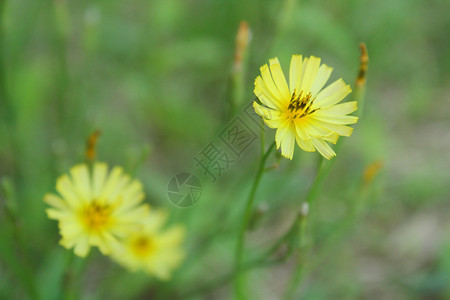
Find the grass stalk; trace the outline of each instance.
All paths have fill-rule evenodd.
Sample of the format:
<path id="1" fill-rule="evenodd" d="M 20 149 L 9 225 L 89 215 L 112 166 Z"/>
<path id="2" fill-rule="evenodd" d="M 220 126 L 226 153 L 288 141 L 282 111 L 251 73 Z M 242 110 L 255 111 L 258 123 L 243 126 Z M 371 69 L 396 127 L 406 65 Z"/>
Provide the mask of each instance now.
<path id="1" fill-rule="evenodd" d="M 19 279 L 25 291 L 30 299 L 40 299 L 36 286 L 35 275 L 31 264 L 31 260 L 27 253 L 27 249 L 21 225 L 17 216 L 17 208 L 13 184 L 9 180 L 3 179 L 1 182 L 1 192 L 0 199 L 2 199 L 5 216 L 4 228 L 0 235 L 0 257 L 3 257 L 4 262 Z"/>
<path id="2" fill-rule="evenodd" d="M 248 48 L 251 38 L 251 32 L 248 23 L 245 21 L 241 21 L 236 36 L 234 57 L 232 71 L 231 70 L 230 86 L 229 109 L 229 117 L 233 116 L 237 113 L 237 109 L 243 104 L 244 100 L 244 76 L 246 68 L 246 56 Z"/>
<path id="3" fill-rule="evenodd" d="M 275 146 L 275 141 L 261 157 L 256 175 L 248 198 L 246 204 L 244 213 L 239 231 L 236 250 L 235 257 L 235 270 L 237 274 L 235 278 L 235 295 L 237 299 L 246 299 L 244 290 L 245 286 L 245 275 L 239 272 L 241 268 L 243 255 L 244 241 L 245 233 L 249 225 L 250 219 L 251 218 L 253 205 L 256 192 L 265 169 L 265 163 L 269 155 L 272 151 Z"/>

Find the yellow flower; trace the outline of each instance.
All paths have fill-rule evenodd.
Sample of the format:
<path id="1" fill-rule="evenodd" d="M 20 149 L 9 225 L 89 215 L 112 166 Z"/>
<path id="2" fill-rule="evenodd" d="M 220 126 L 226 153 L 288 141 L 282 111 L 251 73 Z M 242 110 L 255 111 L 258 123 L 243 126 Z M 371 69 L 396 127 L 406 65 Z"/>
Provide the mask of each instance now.
<path id="1" fill-rule="evenodd" d="M 129 236 L 123 242 L 123 248 L 117 248 L 112 257 L 115 261 L 132 271 L 142 270 L 163 280 L 170 280 L 171 271 L 179 265 L 184 257 L 184 253 L 181 248 L 181 244 L 184 238 L 185 233 L 184 228 L 178 226 L 174 226 L 166 230 L 161 230 L 167 218 L 166 214 L 161 211 L 153 212 L 151 211 L 143 222 L 143 226 L 141 230 L 134 233 Z"/>
<path id="2" fill-rule="evenodd" d="M 339 104 L 352 90 L 341 78 L 323 89 L 333 69 L 321 63 L 321 59 L 313 56 L 303 59 L 301 55 L 293 55 L 291 60 L 288 86 L 280 64 L 277 58 L 270 59 L 270 69 L 266 64 L 260 68 L 261 76 L 256 77 L 254 93 L 262 103 L 254 102 L 255 111 L 261 116 L 269 127 L 277 129 L 275 138 L 278 150 L 281 146 L 281 154 L 288 159 L 292 159 L 294 150 L 295 142 L 304 150 L 310 152 L 317 151 L 328 160 L 336 154 L 327 142 L 336 143 L 340 135 L 345 136 L 350 136 L 353 129 L 346 125 L 356 123 L 358 118 L 354 116 L 347 116 L 358 108 L 356 101 Z"/>
<path id="3" fill-rule="evenodd" d="M 60 195 L 46 194 L 43 200 L 52 207 L 46 210 L 48 217 L 59 221 L 59 228 L 62 238 L 60 243 L 68 249 L 73 248 L 76 255 L 84 257 L 88 254 L 91 246 L 97 246 L 103 254 L 110 254 L 115 247 L 120 247 L 119 240 L 127 236 L 131 232 L 140 228 L 138 220 L 145 217 L 149 209 L 147 205 L 141 205 L 144 196 L 141 183 L 136 180 L 131 180 L 129 176 L 125 175 L 120 167 L 115 167 L 108 175 L 108 166 L 104 163 L 94 163 L 92 176 L 87 165 L 83 164 L 75 166 L 70 170 L 70 177 L 66 174 L 57 179 L 56 188 Z"/>

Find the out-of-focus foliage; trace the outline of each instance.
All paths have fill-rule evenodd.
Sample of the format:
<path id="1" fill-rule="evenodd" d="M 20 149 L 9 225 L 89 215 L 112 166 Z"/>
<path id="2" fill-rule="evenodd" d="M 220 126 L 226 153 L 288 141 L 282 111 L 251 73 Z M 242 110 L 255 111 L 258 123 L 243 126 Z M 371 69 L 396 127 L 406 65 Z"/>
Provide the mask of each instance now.
<path id="1" fill-rule="evenodd" d="M 341 77 L 347 82 L 353 82 L 358 68 L 358 42 L 366 42 L 370 57 L 366 100 L 363 113 L 351 138 L 347 138 L 327 181 L 327 187 L 311 209 L 312 234 L 315 247 L 301 289 L 301 295 L 307 299 L 443 299 L 450 296 L 450 230 L 449 212 L 450 152 L 449 115 L 450 33 L 449 2 L 440 0 L 356 1 L 268 1 L 198 1 L 190 0 L 132 1 L 4 0 L 0 2 L 0 176 L 2 183 L 0 226 L 0 299 L 21 299 L 25 296 L 23 268 L 33 269 L 38 293 L 42 299 L 60 299 L 69 253 L 57 244 L 59 238 L 55 222 L 47 220 L 42 195 L 53 190 L 56 177 L 84 159 L 85 140 L 96 128 L 102 131 L 98 146 L 98 160 L 122 166 L 144 183 L 148 204 L 169 209 L 173 220 L 187 226 L 186 260 L 170 282 L 160 282 L 143 274 L 128 273 L 96 253 L 86 267 L 78 293 L 84 299 L 161 299 L 212 296 L 226 299 L 231 289 L 228 282 L 201 291 L 202 286 L 231 271 L 237 226 L 256 167 L 257 143 L 215 183 L 203 182 L 203 193 L 199 202 L 188 209 L 177 208 L 168 201 L 166 191 L 168 180 L 180 171 L 195 168 L 193 157 L 223 129 L 227 121 L 229 89 L 236 30 L 241 20 L 246 20 L 253 32 L 244 77 L 244 99 L 253 100 L 253 82 L 262 64 L 272 57 L 278 56 L 286 72 L 291 54 L 317 55 L 334 68 L 331 80 Z M 248 235 L 246 257 L 250 258 L 266 248 L 289 227 L 312 181 L 318 156 L 299 151 L 293 161 L 282 160 L 279 170 L 267 173 L 257 194 L 256 205 L 268 207 L 255 230 Z M 278 266 L 251 270 L 250 281 L 255 299 L 273 299 L 282 295 L 292 270 L 289 261 Z M 369 185 L 360 184 L 364 171 L 373 161 L 382 161 L 383 168 Z M 362 204 L 356 218 L 348 219 L 355 202 Z M 11 227 L 10 211 L 15 213 L 18 226 Z M 75 258 L 75 268 L 84 262 Z"/>

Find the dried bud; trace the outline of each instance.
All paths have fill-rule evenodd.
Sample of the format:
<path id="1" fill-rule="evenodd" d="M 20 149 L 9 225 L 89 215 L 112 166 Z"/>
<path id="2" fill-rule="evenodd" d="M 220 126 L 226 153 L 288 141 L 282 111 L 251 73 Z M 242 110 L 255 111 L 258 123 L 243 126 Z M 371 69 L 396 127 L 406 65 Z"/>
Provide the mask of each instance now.
<path id="1" fill-rule="evenodd" d="M 96 157 L 96 146 L 98 138 L 99 137 L 101 133 L 100 130 L 95 130 L 89 137 L 87 141 L 86 150 L 85 156 L 88 161 L 93 161 Z"/>
<path id="2" fill-rule="evenodd" d="M 370 184 L 381 169 L 383 165 L 383 164 L 380 160 L 376 160 L 378 161 L 373 162 L 369 165 L 366 168 L 364 172 L 363 179 L 363 184 L 366 185 Z"/>
<path id="3" fill-rule="evenodd" d="M 234 72 L 238 72 L 240 71 L 242 67 L 242 63 L 246 50 L 251 39 L 251 32 L 247 22 L 245 21 L 241 21 L 239 27 L 236 37 L 236 44 L 234 62 Z"/>
<path id="4" fill-rule="evenodd" d="M 368 63 L 369 59 L 366 46 L 363 42 L 360 45 L 361 56 L 360 57 L 360 66 L 358 76 L 356 81 L 356 85 L 359 86 L 364 86 L 366 81 L 366 75 L 368 67 Z"/>

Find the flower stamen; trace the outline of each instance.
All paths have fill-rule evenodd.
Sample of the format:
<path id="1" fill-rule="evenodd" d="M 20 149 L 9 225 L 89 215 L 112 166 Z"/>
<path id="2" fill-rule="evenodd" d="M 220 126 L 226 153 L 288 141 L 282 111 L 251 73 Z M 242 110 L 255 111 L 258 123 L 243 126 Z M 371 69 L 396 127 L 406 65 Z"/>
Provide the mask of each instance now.
<path id="1" fill-rule="evenodd" d="M 110 206 L 101 204 L 94 200 L 90 205 L 83 210 L 82 217 L 84 221 L 86 228 L 91 231 L 100 231 L 110 222 L 110 218 L 112 210 Z"/>
<path id="2" fill-rule="evenodd" d="M 135 254 L 140 257 L 145 257 L 149 255 L 153 252 L 154 248 L 154 244 L 152 240 L 148 237 L 144 236 L 141 236 L 137 238 L 132 242 L 132 249 Z"/>
<path id="3" fill-rule="evenodd" d="M 296 95 L 296 91 L 295 89 L 292 95 L 288 109 L 290 111 L 292 119 L 301 118 L 318 110 L 319 109 L 315 109 L 311 111 L 310 110 L 312 105 L 316 97 L 312 98 L 312 94 L 308 93 L 307 95 L 303 96 L 303 92 L 302 90 L 298 96 Z"/>

